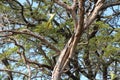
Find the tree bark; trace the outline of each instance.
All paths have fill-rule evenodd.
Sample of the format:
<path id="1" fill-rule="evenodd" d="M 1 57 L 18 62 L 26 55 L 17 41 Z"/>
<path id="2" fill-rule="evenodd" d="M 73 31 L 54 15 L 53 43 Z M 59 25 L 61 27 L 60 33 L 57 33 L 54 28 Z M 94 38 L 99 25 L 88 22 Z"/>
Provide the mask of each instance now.
<path id="1" fill-rule="evenodd" d="M 79 0 L 79 10 L 78 12 L 79 16 L 79 20 L 76 22 L 74 23 L 76 23 L 74 27 L 75 27 L 74 33 L 71 38 L 70 38 L 68 42 L 64 48 L 61 52 L 59 57 L 55 66 L 52 74 L 52 79 L 50 80 L 60 80 L 60 77 L 63 71 L 67 64 L 70 60 L 74 54 L 75 49 L 79 40 L 82 35 L 82 34 L 86 28 L 88 28 L 94 20 L 95 20 L 98 13 L 103 4 L 103 1 L 105 0 L 98 0 L 98 2 L 97 2 L 95 7 L 93 11 L 94 12 L 92 12 L 90 17 L 88 17 L 88 19 L 84 24 L 84 13 L 85 15 L 84 10 L 84 0 Z M 72 18 L 74 19 L 76 18 Z M 77 20 L 73 20 L 75 21 Z"/>
<path id="2" fill-rule="evenodd" d="M 59 57 L 57 62 L 54 68 L 53 73 L 56 73 L 52 76 L 52 80 L 60 80 L 60 76 L 62 72 L 71 58 L 73 55 L 73 53 L 77 44 L 78 40 L 79 42 L 80 35 L 79 37 L 78 37 L 74 34 L 68 42 L 66 46 L 62 51 L 60 56 Z M 81 34 L 82 34 L 81 32 L 80 36 Z"/>

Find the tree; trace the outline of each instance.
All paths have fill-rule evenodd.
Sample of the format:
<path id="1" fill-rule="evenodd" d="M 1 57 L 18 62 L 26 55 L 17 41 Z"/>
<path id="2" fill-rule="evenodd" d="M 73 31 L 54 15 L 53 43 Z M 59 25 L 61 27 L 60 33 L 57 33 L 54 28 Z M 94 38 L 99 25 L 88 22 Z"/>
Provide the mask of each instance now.
<path id="1" fill-rule="evenodd" d="M 119 78 L 120 70 L 120 40 L 119 15 L 119 9 L 120 1 L 118 0 L 61 0 L 63 1 L 57 0 L 26 0 L 22 2 L 18 0 L 0 0 L 0 19 L 0 41 L 1 39 L 0 45 L 1 49 L 0 50 L 0 58 L 1 62 L 0 64 L 2 67 L 0 68 L 1 74 L 1 78 L 9 80 L 13 80 L 17 78 L 23 79 L 24 80 L 41 79 L 61 80 L 59 79 L 66 80 L 80 80 L 82 75 L 91 80 L 100 79 L 107 80 L 109 79 L 116 80 Z"/>

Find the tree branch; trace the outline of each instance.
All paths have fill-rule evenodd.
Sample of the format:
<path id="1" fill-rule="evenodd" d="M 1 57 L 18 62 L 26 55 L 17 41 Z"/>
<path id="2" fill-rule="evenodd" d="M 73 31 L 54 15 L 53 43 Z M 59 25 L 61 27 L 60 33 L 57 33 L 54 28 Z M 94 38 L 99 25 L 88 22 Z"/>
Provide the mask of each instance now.
<path id="1" fill-rule="evenodd" d="M 21 58 L 26 65 L 28 72 L 28 76 L 29 74 L 28 79 L 29 80 L 31 80 L 31 77 L 32 75 L 29 63 L 28 64 L 27 59 L 25 55 L 25 50 L 23 46 L 17 43 L 17 41 L 13 38 L 9 38 L 12 39 L 14 41 L 15 45 L 23 49 L 22 53 L 20 53 L 19 49 L 17 52 L 21 57 Z"/>
<path id="2" fill-rule="evenodd" d="M 7 59 L 8 58 L 4 58 L 1 60 L 2 62 L 9 71 L 10 69 L 10 65 Z M 8 76 L 8 80 L 13 80 L 12 72 L 8 71 L 7 72 Z"/>
<path id="3" fill-rule="evenodd" d="M 17 73 L 25 76 L 27 77 L 29 76 L 25 74 L 17 71 L 13 71 L 8 69 L 0 69 L 0 71 L 3 71 L 8 72 L 8 71 L 13 73 Z"/>
<path id="4" fill-rule="evenodd" d="M 51 49 L 54 50 L 58 55 L 60 52 L 60 50 L 58 49 L 44 38 L 43 36 L 39 35 L 36 34 L 32 32 L 27 29 L 23 29 L 25 30 L 19 31 L 15 30 L 17 31 L 13 30 L 4 30 L 0 31 L 0 33 L 5 32 L 12 32 L 11 36 L 12 35 L 17 34 L 24 34 L 32 36 L 40 40 L 47 46 Z M 4 37 L 3 35 L 2 37 Z"/>
<path id="5" fill-rule="evenodd" d="M 101 10 L 106 9 L 106 8 L 118 5 L 120 5 L 120 1 L 115 1 L 117 2 L 107 3 L 107 4 L 102 6 Z"/>
<path id="6" fill-rule="evenodd" d="M 11 8 L 16 10 L 20 10 L 20 11 L 22 18 L 28 27 L 29 26 L 35 26 L 35 24 L 31 24 L 30 22 L 26 20 L 24 13 L 24 7 L 21 3 L 16 0 L 13 1 L 18 4 L 21 8 L 22 9 L 17 9 L 16 6 L 14 8 L 12 4 L 14 3 L 11 1 L 7 1 Z"/>
<path id="7" fill-rule="evenodd" d="M 63 2 L 62 2 L 59 0 L 54 0 L 55 4 L 56 3 L 67 10 L 71 10 L 71 7 Z"/>
<path id="8" fill-rule="evenodd" d="M 28 63 L 37 65 L 39 68 L 43 68 L 42 67 L 52 70 L 54 69 L 52 67 L 45 64 L 41 64 L 36 62 L 37 61 L 32 61 L 27 59 L 27 61 Z"/>
<path id="9" fill-rule="evenodd" d="M 93 11 L 87 19 L 87 21 L 85 21 L 84 29 L 87 29 L 96 18 L 96 17 L 98 14 L 98 13 L 101 9 L 104 3 L 104 0 L 98 0 Z"/>

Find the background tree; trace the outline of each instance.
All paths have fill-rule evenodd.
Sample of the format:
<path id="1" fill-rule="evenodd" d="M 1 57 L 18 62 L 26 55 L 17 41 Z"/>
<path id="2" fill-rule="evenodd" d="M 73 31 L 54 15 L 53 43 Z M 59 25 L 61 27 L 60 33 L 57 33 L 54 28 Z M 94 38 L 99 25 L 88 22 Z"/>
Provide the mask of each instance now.
<path id="1" fill-rule="evenodd" d="M 36 79 L 40 80 L 45 79 L 60 80 L 58 79 L 67 80 L 80 80 L 82 75 L 83 76 L 91 80 L 100 79 L 106 80 L 110 79 L 115 80 L 119 79 L 120 69 L 120 41 L 119 14 L 120 14 L 119 10 L 120 0 L 61 0 L 63 1 L 57 0 L 26 0 L 22 1 L 18 0 L 0 0 L 0 41 L 1 39 L 0 46 L 0 67 L 1 65 L 0 72 L 1 70 L 0 77 L 1 79 L 10 80 L 19 79 L 28 80 L 32 80 Z"/>

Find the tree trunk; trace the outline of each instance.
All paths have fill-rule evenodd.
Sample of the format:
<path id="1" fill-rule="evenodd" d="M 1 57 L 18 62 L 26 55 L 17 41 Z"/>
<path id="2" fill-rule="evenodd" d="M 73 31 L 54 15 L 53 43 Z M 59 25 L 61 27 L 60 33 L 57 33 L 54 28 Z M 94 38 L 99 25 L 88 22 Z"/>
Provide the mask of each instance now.
<path id="1" fill-rule="evenodd" d="M 84 0 L 79 0 L 78 2 L 79 6 L 78 15 L 79 15 L 79 19 L 77 20 L 76 21 L 76 17 L 78 17 L 77 15 L 73 13 L 72 15 L 73 17 L 74 22 L 75 20 L 75 27 L 74 25 L 75 29 L 74 32 L 75 32 L 69 40 L 65 47 L 64 48 L 61 52 L 59 57 L 55 66 L 52 74 L 52 79 L 50 80 L 60 80 L 60 77 L 63 71 L 67 64 L 70 60 L 74 54 L 74 51 L 80 38 L 81 37 L 83 32 L 84 32 L 84 30 L 88 28 L 96 18 L 97 15 L 101 8 L 103 4 L 104 0 L 98 0 L 94 9 L 90 16 L 86 19 L 88 20 L 85 20 L 87 22 L 84 22 L 84 15 L 85 15 L 84 10 Z M 72 9 L 72 12 L 74 12 L 74 6 Z M 75 1 L 77 0 L 73 0 Z"/>
<path id="2" fill-rule="evenodd" d="M 56 73 L 52 76 L 52 80 L 60 80 L 60 76 L 62 72 L 71 58 L 74 53 L 74 51 L 78 41 L 79 41 L 79 39 L 82 33 L 78 36 L 77 35 L 79 34 L 74 34 L 68 42 L 64 49 L 61 51 L 61 55 L 60 55 L 55 67 L 54 68 L 53 73 Z"/>

